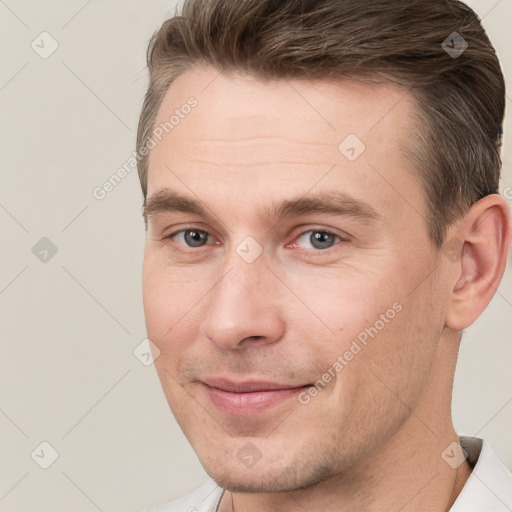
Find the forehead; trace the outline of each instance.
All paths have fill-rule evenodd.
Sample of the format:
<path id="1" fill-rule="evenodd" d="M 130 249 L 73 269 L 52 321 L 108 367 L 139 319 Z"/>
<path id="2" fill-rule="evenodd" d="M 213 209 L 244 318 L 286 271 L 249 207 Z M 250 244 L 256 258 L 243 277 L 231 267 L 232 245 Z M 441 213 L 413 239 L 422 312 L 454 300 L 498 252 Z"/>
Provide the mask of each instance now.
<path id="1" fill-rule="evenodd" d="M 227 190 L 227 196 L 236 187 L 249 198 L 259 188 L 267 194 L 283 186 L 298 194 L 306 186 L 310 186 L 330 168 L 336 165 L 336 179 L 331 174 L 324 184 L 343 187 L 346 192 L 364 192 L 363 188 L 380 187 L 385 196 L 399 195 L 416 196 L 413 201 L 423 201 L 415 174 L 405 156 L 404 147 L 408 145 L 414 122 L 416 103 L 410 92 L 393 85 L 370 85 L 354 80 L 333 81 L 319 80 L 284 80 L 266 81 L 237 73 L 225 74 L 208 66 L 197 66 L 180 75 L 169 88 L 158 111 L 155 126 L 168 126 L 150 154 L 148 181 L 148 196 L 172 184 L 183 189 L 180 176 L 196 191 L 212 188 Z M 193 103 L 193 108 L 183 107 Z"/>
<path id="2" fill-rule="evenodd" d="M 188 121 L 172 128 L 173 134 L 185 133 L 199 137 L 211 135 L 213 130 L 217 135 L 233 138 L 243 138 L 246 133 L 252 135 L 259 130 L 270 133 L 309 134 L 330 131 L 335 141 L 343 131 L 350 130 L 360 132 L 389 133 L 389 128 L 399 122 L 400 127 L 407 128 L 411 121 L 410 114 L 417 108 L 414 99 L 407 90 L 391 84 L 372 85 L 356 80 L 310 80 L 300 79 L 264 80 L 235 72 L 227 74 L 208 66 L 194 66 L 176 79 L 166 93 L 156 116 L 156 125 L 163 124 L 193 96 L 199 104 Z M 299 125 L 295 124 L 297 119 L 304 121 Z M 186 128 L 191 128 L 194 133 L 190 133 Z"/>

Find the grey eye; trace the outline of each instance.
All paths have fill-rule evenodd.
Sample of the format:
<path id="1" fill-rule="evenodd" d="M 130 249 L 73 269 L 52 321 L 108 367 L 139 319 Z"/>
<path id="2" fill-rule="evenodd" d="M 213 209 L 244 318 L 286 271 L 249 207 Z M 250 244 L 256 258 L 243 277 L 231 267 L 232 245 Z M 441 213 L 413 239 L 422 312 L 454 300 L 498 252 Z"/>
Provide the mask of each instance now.
<path id="1" fill-rule="evenodd" d="M 338 236 L 333 234 L 326 231 L 315 230 L 311 230 L 306 232 L 300 236 L 299 241 L 299 245 L 304 244 L 302 243 L 310 244 L 313 249 L 317 249 L 321 250 L 330 248 L 340 239 Z M 309 246 L 304 248 L 310 248 Z"/>
<path id="2" fill-rule="evenodd" d="M 177 238 L 183 237 L 185 244 L 191 247 L 200 247 L 206 245 L 209 236 L 207 232 L 203 231 L 188 229 L 190 230 L 185 230 L 177 234 Z"/>

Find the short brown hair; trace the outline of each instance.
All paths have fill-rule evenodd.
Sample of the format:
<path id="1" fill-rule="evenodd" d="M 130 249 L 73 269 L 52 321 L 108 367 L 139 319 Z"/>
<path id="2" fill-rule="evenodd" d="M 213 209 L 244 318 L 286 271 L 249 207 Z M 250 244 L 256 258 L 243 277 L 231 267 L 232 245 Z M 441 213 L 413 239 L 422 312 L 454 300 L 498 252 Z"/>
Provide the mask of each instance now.
<path id="1" fill-rule="evenodd" d="M 374 83 L 387 82 L 408 88 L 419 105 L 415 134 L 406 151 L 420 174 L 429 206 L 427 222 L 430 238 L 437 247 L 442 246 L 447 226 L 463 215 L 472 204 L 487 195 L 498 192 L 501 164 L 500 154 L 505 103 L 505 85 L 498 58 L 477 16 L 468 6 L 456 0 L 185 0 L 181 13 L 167 20 L 151 38 L 147 52 L 150 80 L 141 113 L 137 136 L 137 154 L 151 136 L 158 110 L 171 83 L 194 64 L 207 64 L 222 70 L 243 72 L 262 79 L 338 79 L 355 78 Z M 147 194 L 148 151 L 140 160 L 138 168 L 144 199 Z M 455 39 L 462 50 L 467 42 L 467 49 L 458 56 L 445 50 L 455 46 Z"/>

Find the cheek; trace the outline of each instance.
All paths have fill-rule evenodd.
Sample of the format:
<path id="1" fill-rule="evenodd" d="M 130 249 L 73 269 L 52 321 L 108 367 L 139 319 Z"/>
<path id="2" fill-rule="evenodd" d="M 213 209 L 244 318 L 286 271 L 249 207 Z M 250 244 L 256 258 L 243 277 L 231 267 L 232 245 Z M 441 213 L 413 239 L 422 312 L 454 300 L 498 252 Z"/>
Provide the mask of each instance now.
<path id="1" fill-rule="evenodd" d="M 187 323 L 207 291 L 207 284 L 196 273 L 193 279 L 190 273 L 185 273 L 179 268 L 171 268 L 155 256 L 147 255 L 144 261 L 142 285 L 144 311 L 148 336 L 151 340 L 157 344 L 162 351 L 169 341 L 179 339 L 177 335 L 181 332 Z"/>
<path id="2" fill-rule="evenodd" d="M 392 278 L 390 267 L 388 275 L 336 269 L 329 273 L 322 271 L 294 276 L 292 288 L 309 310 L 298 308 L 289 320 L 295 331 L 302 332 L 297 338 L 306 342 L 300 347 L 309 354 L 309 360 L 317 360 L 318 379 L 328 380 L 326 387 L 334 391 L 330 400 L 347 400 L 346 392 L 366 395 L 366 401 L 373 401 L 375 396 L 408 394 L 413 402 L 427 377 L 435 355 L 435 343 L 428 334 L 435 320 L 436 311 L 429 303 L 436 300 L 427 282 L 412 294 L 407 293 L 412 287 L 407 281 L 418 281 L 402 272 L 401 279 Z"/>
<path id="3" fill-rule="evenodd" d="M 431 373 L 436 357 L 437 341 L 431 333 L 433 321 L 433 309 L 426 312 L 425 306 L 428 302 L 402 299 L 399 310 L 392 319 L 385 313 L 383 318 L 388 319 L 388 323 L 374 320 L 372 326 L 363 330 L 365 343 L 359 343 L 359 337 L 354 340 L 362 348 L 346 367 L 340 385 L 345 386 L 353 392 L 359 403 L 365 403 L 375 416 L 381 415 L 383 421 L 387 414 L 395 418 L 408 416 L 418 403 L 429 384 Z"/>
<path id="4" fill-rule="evenodd" d="M 334 268 L 330 269 L 308 269 L 297 271 L 290 279 L 290 286 L 298 299 L 297 305 L 302 306 L 302 316 L 290 319 L 292 327 L 301 329 L 304 324 L 308 331 L 314 326 L 318 329 L 323 329 L 327 336 L 333 339 L 333 343 L 325 344 L 322 339 L 315 340 L 322 350 L 327 347 L 344 348 L 335 346 L 342 340 L 349 342 L 368 327 L 372 326 L 378 319 L 380 314 L 385 314 L 388 309 L 392 308 L 398 294 L 391 291 L 389 286 L 382 284 L 387 280 L 379 276 L 343 268 Z"/>

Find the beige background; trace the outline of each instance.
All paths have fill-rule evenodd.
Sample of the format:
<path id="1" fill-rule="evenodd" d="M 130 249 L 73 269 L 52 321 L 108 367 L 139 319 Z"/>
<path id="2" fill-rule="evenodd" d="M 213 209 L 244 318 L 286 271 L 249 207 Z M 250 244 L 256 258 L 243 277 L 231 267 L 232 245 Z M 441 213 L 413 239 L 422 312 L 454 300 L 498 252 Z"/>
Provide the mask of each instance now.
<path id="1" fill-rule="evenodd" d="M 0 173 L 0 230 L 2 237 L 0 268 L 0 447 L 0 511 L 88 511 L 133 512 L 169 500 L 202 483 L 207 477 L 169 411 L 153 367 L 143 365 L 132 352 L 146 336 L 141 299 L 141 269 L 144 235 L 140 213 L 141 195 L 135 170 L 102 201 L 93 198 L 93 188 L 100 186 L 133 154 L 139 112 L 146 86 L 145 49 L 150 36 L 174 8 L 173 2 L 160 0 L 56 0 L 46 1 L 0 0 Z M 510 270 L 487 312 L 465 335 L 455 386 L 454 415 L 458 430 L 487 438 L 504 462 L 512 469 L 512 420 L 512 275 Z M 512 85 L 512 58 L 510 32 L 512 0 L 475 0 L 470 3 L 482 17 L 501 58 L 508 82 Z M 58 49 L 44 60 L 30 47 L 33 40 L 43 51 L 40 33 L 46 31 L 58 42 Z M 509 116 L 503 188 L 512 187 L 512 128 Z M 31 250 L 42 237 L 48 237 L 59 251 L 42 263 Z M 58 453 L 58 459 L 46 470 L 36 464 L 50 461 L 51 450 L 39 444 L 46 440 Z M 47 37 L 43 46 L 48 51 L 51 41 Z"/>

